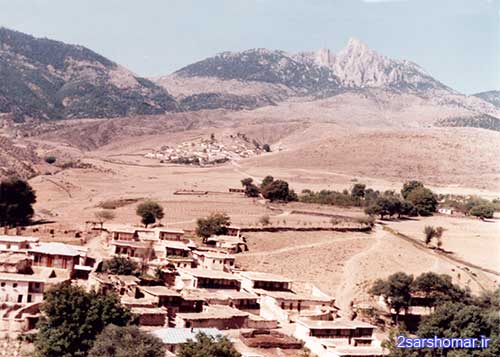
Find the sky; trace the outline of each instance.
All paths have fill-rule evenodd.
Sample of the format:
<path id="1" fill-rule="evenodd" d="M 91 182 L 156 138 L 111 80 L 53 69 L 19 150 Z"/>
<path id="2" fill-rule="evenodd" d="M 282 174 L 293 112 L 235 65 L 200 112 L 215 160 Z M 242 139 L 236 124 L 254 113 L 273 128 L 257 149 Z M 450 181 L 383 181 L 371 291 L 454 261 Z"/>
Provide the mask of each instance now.
<path id="1" fill-rule="evenodd" d="M 141 0 L 91 0 L 79 1 L 57 0 L 0 0 L 0 26 L 39 36 L 85 46 L 128 68 L 140 76 L 155 77 L 168 74 L 187 65 L 223 51 L 237 51 L 252 48 L 278 49 L 291 52 L 329 48 L 337 53 L 351 37 L 356 37 L 380 53 L 390 57 L 410 60 L 417 63 L 437 79 L 457 90 L 468 94 L 500 88 L 500 0 Z"/>

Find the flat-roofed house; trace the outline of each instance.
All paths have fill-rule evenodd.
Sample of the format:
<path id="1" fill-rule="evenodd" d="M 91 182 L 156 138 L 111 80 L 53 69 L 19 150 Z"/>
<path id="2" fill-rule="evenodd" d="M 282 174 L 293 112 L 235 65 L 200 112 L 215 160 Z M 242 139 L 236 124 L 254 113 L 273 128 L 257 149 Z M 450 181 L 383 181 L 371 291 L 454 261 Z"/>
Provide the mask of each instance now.
<path id="1" fill-rule="evenodd" d="M 248 320 L 249 314 L 240 310 L 228 306 L 218 305 L 212 305 L 208 306 L 204 306 L 203 312 L 195 313 L 178 313 L 176 316 L 175 323 L 176 327 L 195 328 L 199 328 L 214 327 L 222 330 L 227 329 L 239 329 L 245 327 Z"/>
<path id="2" fill-rule="evenodd" d="M 320 357 L 361 356 L 380 356 L 385 354 L 380 347 L 380 342 L 373 338 L 373 334 L 375 326 L 361 321 L 339 320 L 327 321 L 303 319 L 299 319 L 296 324 L 295 337 L 305 342 L 305 346 Z"/>
<path id="3" fill-rule="evenodd" d="M 241 278 L 241 286 L 245 289 L 251 291 L 254 289 L 260 289 L 272 291 L 286 291 L 292 289 L 292 280 L 282 276 L 274 274 L 261 272 L 241 271 L 240 270 L 239 275 Z"/>
<path id="4" fill-rule="evenodd" d="M 34 275 L 6 273 L 0 273 L 0 303 L 13 303 L 18 304 L 40 302 L 43 300 L 43 295 L 46 283 L 44 279 Z"/>
<path id="5" fill-rule="evenodd" d="M 138 238 L 136 233 L 136 229 L 131 227 L 125 227 L 123 228 L 118 228 L 110 230 L 111 238 L 113 240 L 123 240 L 121 241 L 130 240 L 135 240 Z"/>
<path id="6" fill-rule="evenodd" d="M 0 272 L 9 273 L 14 273 L 27 274 L 32 273 L 32 258 L 25 253 L 21 252 L 4 252 L 0 254 Z"/>
<path id="7" fill-rule="evenodd" d="M 150 333 L 152 334 L 160 339 L 166 347 L 167 351 L 173 354 L 178 353 L 180 346 L 186 343 L 190 340 L 196 340 L 197 334 L 202 333 L 210 337 L 216 338 L 222 336 L 221 331 L 215 328 L 165 328 L 163 329 L 155 330 Z"/>
<path id="8" fill-rule="evenodd" d="M 161 240 L 182 241 L 184 240 L 184 234 L 185 234 L 184 230 L 179 229 L 175 229 L 169 228 L 171 229 L 163 228 L 156 228 L 157 232 L 158 239 Z"/>
<path id="9" fill-rule="evenodd" d="M 39 243 L 39 238 L 35 237 L 17 236 L 4 235 L 0 235 L 0 251 L 25 251 L 29 249 L 33 245 Z"/>
<path id="10" fill-rule="evenodd" d="M 242 236 L 236 235 L 214 235 L 207 238 L 206 243 L 208 245 L 210 245 L 222 250 L 224 250 L 229 253 L 233 254 L 248 250 L 247 245 L 245 241 Z"/>
<path id="11" fill-rule="evenodd" d="M 164 286 L 140 286 L 139 289 L 142 294 L 147 298 L 153 300 L 157 306 L 161 307 L 163 306 L 171 308 L 180 307 L 182 299 L 181 294 L 175 290 Z"/>
<path id="12" fill-rule="evenodd" d="M 234 268 L 235 262 L 235 258 L 234 256 L 224 252 L 210 251 L 195 250 L 193 253 L 193 257 L 196 259 L 198 267 L 205 269 L 214 270 L 225 271 L 229 271 Z"/>
<path id="13" fill-rule="evenodd" d="M 189 257 L 191 253 L 191 248 L 186 244 L 182 242 L 176 241 L 164 241 L 160 243 L 164 247 L 166 251 L 166 256 Z"/>
<path id="14" fill-rule="evenodd" d="M 135 241 L 131 240 L 114 240 L 109 242 L 111 254 L 117 256 L 124 256 L 132 258 L 146 259 L 148 260 L 153 258 L 152 256 L 154 251 L 150 242 Z"/>
<path id="15" fill-rule="evenodd" d="M 240 290 L 240 281 L 238 277 L 230 273 L 220 271 L 204 269 L 179 269 L 179 275 L 176 279 L 176 287 L 180 289 L 184 288 L 189 289 L 201 288 L 208 289 L 233 289 Z"/>
<path id="16" fill-rule="evenodd" d="M 86 256 L 86 248 L 55 242 L 48 243 L 41 243 L 33 247 L 28 250 L 28 255 L 33 257 L 33 266 L 40 266 L 52 268 L 66 269 L 70 271 L 74 271 L 81 261 L 81 255 Z"/>

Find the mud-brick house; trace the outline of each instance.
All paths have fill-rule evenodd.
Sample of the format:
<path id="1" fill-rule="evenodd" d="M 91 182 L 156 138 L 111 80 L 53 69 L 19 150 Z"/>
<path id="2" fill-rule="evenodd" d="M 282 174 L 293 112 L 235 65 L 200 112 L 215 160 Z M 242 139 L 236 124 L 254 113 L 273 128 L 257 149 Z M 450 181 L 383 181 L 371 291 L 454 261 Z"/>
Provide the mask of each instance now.
<path id="1" fill-rule="evenodd" d="M 137 321 L 140 326 L 168 326 L 168 309 L 163 307 L 132 307 L 131 311 L 133 315 L 137 316 Z"/>
<path id="2" fill-rule="evenodd" d="M 117 256 L 123 256 L 127 257 L 140 259 L 144 259 L 148 260 L 153 258 L 154 251 L 150 242 L 135 241 L 121 240 L 114 240 L 109 242 L 110 250 L 111 254 Z"/>
<path id="3" fill-rule="evenodd" d="M 0 272 L 9 273 L 13 273 L 28 274 L 32 273 L 32 259 L 26 253 L 20 252 L 4 252 L 0 254 Z"/>
<path id="4" fill-rule="evenodd" d="M 165 241 L 160 244 L 164 247 L 166 253 L 166 257 L 172 256 L 181 257 L 189 257 L 191 254 L 191 248 L 186 244 L 182 242 L 174 241 Z"/>
<path id="5" fill-rule="evenodd" d="M 244 271 L 240 271 L 238 275 L 240 276 L 241 280 L 241 287 L 246 290 L 251 291 L 254 289 L 260 289 L 272 291 L 287 291 L 292 289 L 292 280 L 284 277 L 280 275 L 268 273 L 260 272 Z"/>
<path id="6" fill-rule="evenodd" d="M 136 229 L 131 227 L 127 227 L 123 228 L 118 228 L 110 230 L 111 241 L 112 240 L 120 240 L 124 241 L 129 240 L 137 240 L 138 238 L 137 234 L 136 233 Z"/>
<path id="7" fill-rule="evenodd" d="M 321 357 L 332 357 L 361 356 L 368 357 L 384 355 L 384 352 L 380 346 L 380 342 L 373 337 L 375 326 L 361 321 L 340 320 L 328 321 L 324 321 L 304 319 L 299 319 L 296 324 L 295 337 L 303 341 L 306 347 L 316 354 Z"/>
<path id="8" fill-rule="evenodd" d="M 179 289 L 193 289 L 197 288 L 206 289 L 233 289 L 240 290 L 240 281 L 238 277 L 230 273 L 220 271 L 204 269 L 178 269 L 179 275 L 176 279 L 175 287 Z"/>
<path id="9" fill-rule="evenodd" d="M 164 306 L 178 310 L 181 304 L 182 298 L 180 293 L 174 290 L 164 286 L 140 286 L 139 291 L 147 298 L 155 302 L 155 305 L 160 307 Z"/>
<path id="10" fill-rule="evenodd" d="M 39 238 L 34 237 L 18 236 L 4 235 L 0 235 L 0 252 L 8 252 L 25 251 L 27 250 L 39 242 Z"/>
<path id="11" fill-rule="evenodd" d="M 175 327 L 195 328 L 201 328 L 214 327 L 222 330 L 227 329 L 237 329 L 244 328 L 247 324 L 249 315 L 250 314 L 228 306 L 216 305 L 211 306 L 204 306 L 203 312 L 195 313 L 178 313 L 176 316 L 175 323 Z"/>
<path id="12" fill-rule="evenodd" d="M 234 268 L 235 264 L 235 258 L 234 256 L 224 252 L 213 251 L 193 250 L 193 256 L 197 263 L 197 267 L 210 270 L 229 271 Z"/>
<path id="13" fill-rule="evenodd" d="M 185 233 L 184 230 L 177 229 L 157 228 L 156 228 L 158 240 L 162 240 L 179 241 L 183 241 Z"/>
<path id="14" fill-rule="evenodd" d="M 7 273 L 0 273 L 0 303 L 12 303 L 19 304 L 39 302 L 43 301 L 43 296 L 46 284 L 45 279 L 34 275 Z"/>
<path id="15" fill-rule="evenodd" d="M 77 269 L 83 269 L 88 270 L 85 266 L 87 259 L 87 249 L 79 246 L 70 245 L 62 243 L 51 242 L 49 243 L 41 243 L 28 249 L 28 255 L 33 258 L 33 266 L 50 267 L 48 268 L 64 269 L 68 271 L 73 275 Z"/>
<path id="16" fill-rule="evenodd" d="M 207 238 L 206 244 L 221 250 L 223 250 L 229 253 L 234 254 L 248 250 L 247 244 L 244 238 L 238 235 L 214 235 Z"/>

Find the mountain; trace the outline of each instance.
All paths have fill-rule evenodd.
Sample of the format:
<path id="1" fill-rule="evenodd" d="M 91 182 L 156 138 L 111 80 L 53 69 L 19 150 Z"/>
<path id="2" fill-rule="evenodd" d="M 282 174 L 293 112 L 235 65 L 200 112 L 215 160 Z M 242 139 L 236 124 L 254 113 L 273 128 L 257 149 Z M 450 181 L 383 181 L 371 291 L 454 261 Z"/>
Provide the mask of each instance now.
<path id="1" fill-rule="evenodd" d="M 475 94 L 473 96 L 481 99 L 492 104 L 498 108 L 500 108 L 500 91 L 498 90 L 491 90 L 493 91 L 488 91 Z"/>
<path id="2" fill-rule="evenodd" d="M 164 89 L 147 79 L 136 76 L 126 69 L 98 54 L 82 46 L 71 45 L 43 38 L 38 38 L 19 32 L 0 27 L 0 77 L 2 81 L 0 88 L 0 112 L 14 114 L 17 121 L 21 121 L 26 117 L 45 119 L 116 117 L 140 114 L 157 114 L 178 110 L 178 104 Z"/>
<path id="3" fill-rule="evenodd" d="M 303 53 L 298 54 L 294 57 L 304 62 L 313 63 L 321 67 L 330 69 L 334 75 L 339 78 L 343 86 L 349 88 L 379 87 L 389 88 L 397 90 L 406 90 L 418 92 L 422 92 L 433 89 L 451 90 L 440 82 L 434 79 L 415 63 L 405 60 L 394 60 L 379 54 L 357 39 L 351 38 L 345 47 L 336 55 L 327 49 L 321 49 L 315 52 Z"/>

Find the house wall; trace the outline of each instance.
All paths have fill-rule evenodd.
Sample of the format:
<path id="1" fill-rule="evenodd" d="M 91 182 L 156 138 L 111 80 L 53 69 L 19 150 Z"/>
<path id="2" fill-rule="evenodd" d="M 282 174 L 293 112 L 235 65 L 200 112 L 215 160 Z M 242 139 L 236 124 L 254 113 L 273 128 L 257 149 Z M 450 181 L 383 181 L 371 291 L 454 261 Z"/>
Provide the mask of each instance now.
<path id="1" fill-rule="evenodd" d="M 246 327 L 247 323 L 248 317 L 215 318 L 199 319 L 187 319 L 185 320 L 177 315 L 176 320 L 176 327 L 195 328 L 217 328 L 220 330 L 234 329 L 238 329 Z"/>
<path id="2" fill-rule="evenodd" d="M 75 265 L 79 264 L 80 258 L 79 256 L 72 257 L 70 256 L 66 256 L 46 254 L 34 253 L 30 253 L 30 256 L 33 256 L 33 266 L 41 266 L 57 268 L 63 269 L 74 270 Z"/>
<path id="3" fill-rule="evenodd" d="M 139 314 L 139 325 L 142 326 L 165 326 L 167 322 L 167 312 L 162 313 L 158 312 L 159 313 L 143 313 Z"/>
<path id="4" fill-rule="evenodd" d="M 43 300 L 44 283 L 40 282 L 12 281 L 0 280 L 0 302 L 15 303 L 19 303 L 21 304 L 35 302 L 39 302 Z"/>
<path id="5" fill-rule="evenodd" d="M 28 249 L 30 246 L 28 242 L 6 242 L 2 241 L 1 243 L 0 241 L 0 251 L 17 251 L 25 249 Z"/>
<path id="6" fill-rule="evenodd" d="M 161 232 L 160 230 L 159 235 L 159 239 L 162 240 L 168 240 L 179 241 L 183 240 L 184 236 L 182 233 L 166 232 Z"/>

